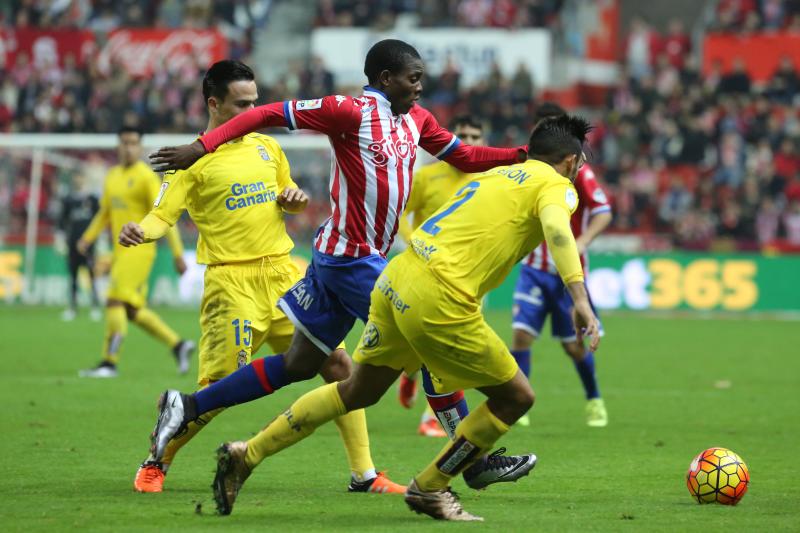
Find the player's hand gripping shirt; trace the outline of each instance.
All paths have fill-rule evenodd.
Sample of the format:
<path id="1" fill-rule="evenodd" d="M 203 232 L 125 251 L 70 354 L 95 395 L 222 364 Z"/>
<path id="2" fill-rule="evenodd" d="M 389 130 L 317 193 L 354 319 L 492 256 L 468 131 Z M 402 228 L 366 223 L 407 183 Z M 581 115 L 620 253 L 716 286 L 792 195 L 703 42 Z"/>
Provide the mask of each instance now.
<path id="1" fill-rule="evenodd" d="M 280 126 L 319 131 L 329 136 L 332 149 L 330 185 L 332 215 L 321 227 L 314 244 L 317 251 L 334 256 L 359 257 L 374 254 L 386 255 L 397 231 L 399 216 L 404 210 L 412 184 L 412 174 L 418 146 L 466 172 L 484 171 L 499 165 L 515 163 L 520 155 L 520 148 L 504 149 L 470 146 L 461 143 L 457 137 L 439 125 L 431 113 L 416 104 L 407 114 L 393 115 L 389 101 L 382 92 L 366 86 L 362 97 L 336 95 L 312 100 L 289 101 L 264 105 L 239 115 L 199 139 L 210 153 L 225 142 L 261 128 Z"/>
<path id="2" fill-rule="evenodd" d="M 479 175 L 462 187 L 450 201 L 424 222 L 412 235 L 410 244 L 414 253 L 425 262 L 437 278 L 471 301 L 478 300 L 490 290 L 498 286 L 518 261 L 544 240 L 547 228 L 556 226 L 559 231 L 570 239 L 572 244 L 562 242 L 563 259 L 559 260 L 562 278 L 567 283 L 584 280 L 577 254 L 577 249 L 569 231 L 569 217 L 578 206 L 577 192 L 570 181 L 557 173 L 549 164 L 529 159 L 526 163 L 498 168 Z M 542 220 L 543 211 L 548 211 L 553 220 Z"/>
<path id="3" fill-rule="evenodd" d="M 294 246 L 286 231 L 283 211 L 276 201 L 285 188 L 297 188 L 290 176 L 290 166 L 282 149 L 273 138 L 259 134 L 250 134 L 221 146 L 214 153 L 200 159 L 188 169 L 166 176 L 151 216 L 155 216 L 170 225 L 174 225 L 184 210 L 188 210 L 199 231 L 197 259 L 200 264 L 214 264 L 245 261 L 262 257 L 288 254 Z M 146 219 L 142 225 L 148 240 L 158 228 Z"/>
<path id="4" fill-rule="evenodd" d="M 155 254 L 155 245 L 146 245 L 138 250 L 121 246 L 116 238 L 125 224 L 133 220 L 141 220 L 150 210 L 159 194 L 161 181 L 145 162 L 139 161 L 128 167 L 119 165 L 111 168 L 106 178 L 103 195 L 100 201 L 100 209 L 81 238 L 91 243 L 95 241 L 104 228 L 111 226 L 114 254 L 150 253 Z M 181 256 L 183 249 L 176 229 L 169 234 L 169 244 L 174 256 Z"/>
<path id="5" fill-rule="evenodd" d="M 471 180 L 471 175 L 462 172 L 445 161 L 423 166 L 415 172 L 413 186 L 403 215 L 400 222 L 399 231 L 404 240 L 409 241 L 411 233 L 424 221 L 449 200 L 458 189 Z M 409 216 L 414 217 L 409 222 Z"/>
<path id="6" fill-rule="evenodd" d="M 578 194 L 579 205 L 571 219 L 572 232 L 576 239 L 581 236 L 587 227 L 590 219 L 597 214 L 611 211 L 611 206 L 604 191 L 597 181 L 594 171 L 586 164 L 580 169 L 574 185 Z M 535 269 L 546 271 L 552 274 L 558 274 L 552 255 L 548 251 L 547 244 L 543 242 L 521 262 Z M 581 263 L 586 271 L 588 264 L 588 254 L 584 252 L 581 256 Z"/>

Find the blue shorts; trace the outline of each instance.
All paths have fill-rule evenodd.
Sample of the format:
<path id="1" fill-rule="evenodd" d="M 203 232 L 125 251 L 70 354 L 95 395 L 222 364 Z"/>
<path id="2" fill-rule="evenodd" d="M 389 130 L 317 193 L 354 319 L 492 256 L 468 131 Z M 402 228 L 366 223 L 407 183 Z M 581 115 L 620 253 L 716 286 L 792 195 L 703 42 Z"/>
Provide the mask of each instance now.
<path id="1" fill-rule="evenodd" d="M 560 276 L 527 266 L 522 264 L 513 297 L 514 301 L 512 327 L 527 332 L 536 337 L 540 336 L 547 314 L 551 314 L 551 336 L 563 342 L 575 341 L 577 337 L 574 328 L 571 313 L 573 302 Z M 603 332 L 601 324 L 600 331 L 601 336 Z"/>
<path id="2" fill-rule="evenodd" d="M 377 279 L 388 262 L 379 255 L 372 255 L 360 258 L 336 257 L 313 250 L 312 259 L 304 277 L 292 286 L 278 301 L 278 305 L 294 325 L 308 337 L 319 349 L 331 354 L 346 337 L 357 319 L 367 322 L 370 304 L 370 295 Z"/>

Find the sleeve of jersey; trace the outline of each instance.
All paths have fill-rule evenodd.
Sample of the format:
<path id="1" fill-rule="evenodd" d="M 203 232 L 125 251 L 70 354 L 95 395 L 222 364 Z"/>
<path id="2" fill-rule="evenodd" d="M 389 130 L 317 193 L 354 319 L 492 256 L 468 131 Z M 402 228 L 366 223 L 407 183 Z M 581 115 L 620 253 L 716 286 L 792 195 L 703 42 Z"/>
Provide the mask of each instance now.
<path id="1" fill-rule="evenodd" d="M 278 194 L 282 193 L 287 188 L 298 188 L 298 187 L 291 177 L 291 170 L 289 162 L 285 154 L 279 146 L 277 149 L 278 154 L 278 164 L 276 180 L 278 187 Z"/>
<path id="2" fill-rule="evenodd" d="M 167 232 L 166 236 L 169 247 L 172 253 L 173 257 L 182 257 L 184 249 L 179 230 L 178 230 L 177 226 L 172 226 Z"/>
<path id="3" fill-rule="evenodd" d="M 171 225 L 157 216 L 152 211 L 145 216 L 145 218 L 138 223 L 144 233 L 144 238 L 145 242 L 152 242 L 164 237 L 171 227 Z"/>
<path id="4" fill-rule="evenodd" d="M 591 170 L 587 170 L 584 175 L 580 183 L 578 192 L 582 202 L 586 201 L 586 205 L 589 209 L 590 216 L 605 212 L 611 212 L 611 206 L 605 192 L 595 178 L 594 174 Z"/>
<path id="5" fill-rule="evenodd" d="M 514 164 L 523 160 L 527 151 L 526 147 L 504 148 L 481 147 L 464 144 L 452 133 L 438 123 L 431 113 L 427 113 L 420 134 L 419 145 L 428 152 L 438 159 L 446 161 L 463 172 L 482 172 L 498 166 Z"/>
<path id="6" fill-rule="evenodd" d="M 167 174 L 164 179 L 156 196 L 153 201 L 153 208 L 151 212 L 166 223 L 171 226 L 175 225 L 186 208 L 187 183 L 191 178 L 191 174 L 185 171 L 180 171 L 173 174 Z"/>
<path id="7" fill-rule="evenodd" d="M 560 276 L 565 284 L 585 281 L 576 243 L 571 229 L 569 212 L 562 206 L 555 204 L 548 204 L 540 212 L 540 219 L 546 242 Z"/>

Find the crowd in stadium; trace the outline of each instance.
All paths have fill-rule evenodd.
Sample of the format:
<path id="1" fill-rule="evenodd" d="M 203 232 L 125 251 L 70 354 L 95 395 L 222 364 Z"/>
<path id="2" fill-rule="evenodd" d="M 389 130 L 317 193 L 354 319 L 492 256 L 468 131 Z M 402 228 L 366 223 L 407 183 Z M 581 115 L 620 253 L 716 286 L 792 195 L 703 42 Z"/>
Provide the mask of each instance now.
<path id="1" fill-rule="evenodd" d="M 726 73 L 719 64 L 703 74 L 688 34 L 679 21 L 672 21 L 663 35 L 641 19 L 634 19 L 624 44 L 619 85 L 611 89 L 604 109 L 588 110 L 596 127 L 592 138 L 590 159 L 613 197 L 615 211 L 614 230 L 624 232 L 658 232 L 672 235 L 676 246 L 705 249 L 716 239 L 731 237 L 740 248 L 755 248 L 783 238 L 789 245 L 800 245 L 800 80 L 796 64 L 787 56 L 766 84 L 753 83 L 740 60 Z M 30 132 L 114 132 L 123 124 L 139 124 L 145 131 L 182 133 L 204 129 L 206 121 L 205 105 L 197 84 L 206 65 L 189 64 L 176 73 L 161 72 L 151 78 L 133 79 L 120 67 L 104 74 L 92 61 L 81 67 L 70 57 L 60 66 L 52 64 L 37 68 L 21 53 L 16 62 L 0 71 L 0 130 Z M 522 68 L 509 78 L 497 68 L 484 80 L 471 87 L 462 87 L 456 68 L 425 80 L 424 104 L 445 123 L 456 113 L 468 112 L 486 121 L 490 142 L 499 146 L 526 142 L 538 91 L 531 74 Z M 370 2 L 330 0 L 319 4 L 318 24 L 359 24 L 374 18 L 373 8 L 391 14 L 414 12 L 422 22 L 435 4 L 448 24 L 492 25 L 496 23 L 472 17 L 484 6 L 504 3 L 500 0 L 450 2 L 402 1 Z M 722 1 L 710 26 L 733 31 L 798 25 L 800 2 Z M 308 65 L 293 65 L 284 80 L 260 91 L 262 101 L 315 97 L 343 89 L 320 61 L 314 58 Z M 240 7 L 260 2 L 233 3 L 225 9 L 209 1 L 191 1 L 182 6 L 200 25 L 235 16 Z M 169 23 L 172 1 L 158 2 L 131 2 L 127 13 L 150 16 Z M 528 1 L 514 8 L 542 13 L 532 24 L 538 24 L 555 13 L 559 2 Z M 105 2 L 95 2 L 95 14 L 86 15 L 66 10 L 50 20 L 72 20 L 67 17 L 86 16 L 90 25 L 103 17 Z M 51 15 L 21 9 L 15 18 L 38 24 Z M 362 14 L 365 18 L 343 21 L 340 13 Z"/>

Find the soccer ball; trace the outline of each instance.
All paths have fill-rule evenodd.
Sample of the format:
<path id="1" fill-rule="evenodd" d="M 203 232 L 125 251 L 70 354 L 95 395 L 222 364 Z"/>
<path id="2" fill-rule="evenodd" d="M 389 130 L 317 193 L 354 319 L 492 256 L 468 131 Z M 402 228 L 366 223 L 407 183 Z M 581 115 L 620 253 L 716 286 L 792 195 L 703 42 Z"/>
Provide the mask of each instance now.
<path id="1" fill-rule="evenodd" d="M 699 503 L 718 503 L 726 505 L 736 505 L 746 493 L 749 482 L 749 474 L 747 466 L 740 456 L 728 449 L 715 447 L 703 451 L 692 460 L 687 475 L 687 486 L 690 493 Z"/>

